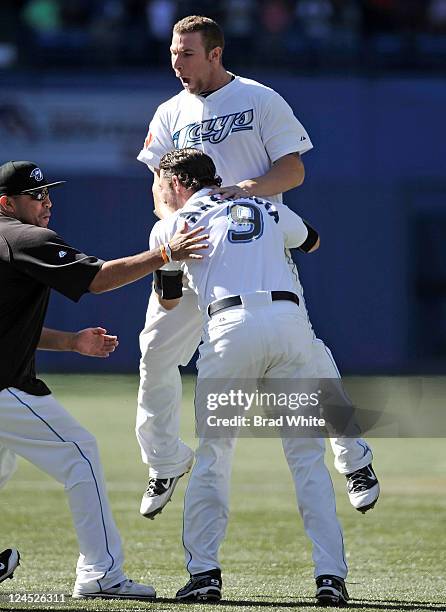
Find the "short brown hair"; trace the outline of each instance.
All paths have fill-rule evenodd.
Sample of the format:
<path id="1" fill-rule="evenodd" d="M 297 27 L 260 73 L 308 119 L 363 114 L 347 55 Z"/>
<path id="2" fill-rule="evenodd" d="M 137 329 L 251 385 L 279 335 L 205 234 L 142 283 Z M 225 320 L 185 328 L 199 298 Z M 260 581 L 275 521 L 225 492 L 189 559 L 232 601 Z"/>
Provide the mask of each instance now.
<path id="1" fill-rule="evenodd" d="M 214 162 L 208 155 L 197 149 L 191 148 L 184 148 L 182 149 L 175 149 L 163 155 L 160 160 L 159 167 L 164 173 L 164 175 L 170 182 L 173 175 L 177 176 L 180 182 L 185 188 L 197 191 L 203 188 L 215 185 L 221 186 L 221 178 L 216 173 L 216 168 Z"/>
<path id="2" fill-rule="evenodd" d="M 184 18 L 179 21 L 174 25 L 173 32 L 179 34 L 198 32 L 200 32 L 202 37 L 203 45 L 207 54 L 216 47 L 221 47 L 223 51 L 225 42 L 223 31 L 217 22 L 210 18 L 196 15 L 192 15 Z"/>

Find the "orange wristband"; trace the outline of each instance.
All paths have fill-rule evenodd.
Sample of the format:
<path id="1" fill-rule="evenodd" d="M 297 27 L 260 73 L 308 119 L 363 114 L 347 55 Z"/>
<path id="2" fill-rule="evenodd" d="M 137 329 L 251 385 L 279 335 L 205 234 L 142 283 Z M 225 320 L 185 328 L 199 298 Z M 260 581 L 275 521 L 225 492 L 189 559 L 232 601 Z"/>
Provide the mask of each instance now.
<path id="1" fill-rule="evenodd" d="M 166 252 L 166 248 L 164 244 L 159 247 L 163 261 L 165 264 L 169 263 L 169 259 Z"/>

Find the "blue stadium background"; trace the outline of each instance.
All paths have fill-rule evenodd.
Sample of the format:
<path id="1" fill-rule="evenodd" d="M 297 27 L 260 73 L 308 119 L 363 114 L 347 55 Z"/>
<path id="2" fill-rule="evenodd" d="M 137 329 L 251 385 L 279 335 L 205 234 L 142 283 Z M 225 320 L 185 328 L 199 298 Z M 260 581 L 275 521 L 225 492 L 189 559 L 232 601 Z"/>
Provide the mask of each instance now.
<path id="1" fill-rule="evenodd" d="M 297 257 L 311 318 L 318 335 L 331 347 L 342 370 L 347 373 L 440 373 L 446 369 L 446 177 L 445 113 L 446 97 L 444 33 L 415 32 L 409 51 L 401 46 L 407 31 L 396 28 L 365 39 L 368 54 L 358 56 L 354 48 L 337 55 L 320 45 L 317 65 L 311 65 L 309 46 L 305 55 L 295 48 L 296 61 L 281 62 L 279 71 L 272 66 L 261 68 L 254 62 L 239 66 L 226 62 L 227 68 L 272 86 L 285 97 L 310 134 L 315 148 L 304 157 L 307 174 L 304 186 L 287 194 L 285 202 L 319 228 L 323 243 L 317 254 Z M 141 57 L 125 66 L 76 65 L 74 50 L 61 41 L 59 49 L 33 46 L 35 57 L 14 55 L 14 40 L 0 41 L 0 133 L 2 137 L 2 162 L 12 158 L 31 158 L 43 166 L 47 174 L 70 181 L 54 194 L 52 228 L 85 252 L 109 259 L 137 252 L 145 247 L 153 221 L 149 171 L 136 160 L 155 106 L 179 89 L 165 57 L 151 65 Z M 38 353 L 40 371 L 137 371 L 139 355 L 138 334 L 143 325 L 151 279 L 146 279 L 128 287 L 100 296 L 86 295 L 77 305 L 54 293 L 46 322 L 51 328 L 72 329 L 99 324 L 120 336 L 120 349 L 108 360 L 93 360 L 70 354 Z M 85 115 L 66 124 L 86 131 L 73 146 L 73 134 L 67 134 L 71 149 L 63 137 L 63 116 L 58 115 L 58 135 L 38 126 L 41 108 L 50 115 L 63 97 L 65 108 L 70 95 L 77 100 L 91 99 L 83 114 L 96 103 L 114 116 L 113 134 L 89 134 Z M 119 133 L 119 121 L 131 115 L 132 127 Z M 109 162 L 110 147 L 120 145 L 119 155 Z"/>

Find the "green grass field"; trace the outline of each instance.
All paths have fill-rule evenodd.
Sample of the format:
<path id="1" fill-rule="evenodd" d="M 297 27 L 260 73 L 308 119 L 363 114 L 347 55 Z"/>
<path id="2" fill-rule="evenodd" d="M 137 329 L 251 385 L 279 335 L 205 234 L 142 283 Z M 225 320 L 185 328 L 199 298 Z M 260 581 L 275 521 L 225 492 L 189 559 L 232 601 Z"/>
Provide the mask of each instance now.
<path id="1" fill-rule="evenodd" d="M 177 610 L 185 607 L 173 601 L 176 590 L 186 582 L 181 541 L 182 500 L 187 478 L 182 479 L 167 509 L 153 521 L 144 520 L 138 513 L 141 494 L 146 482 L 146 469 L 141 463 L 137 444 L 134 436 L 135 402 L 138 380 L 133 376 L 48 376 L 44 377 L 58 398 L 98 439 L 114 515 L 124 541 L 127 573 L 133 579 L 155 585 L 159 598 L 155 603 L 96 601 L 79 602 L 70 599 L 77 556 L 76 541 L 62 487 L 28 463 L 20 461 L 18 471 L 0 494 L 1 537 L 0 548 L 16 546 L 22 554 L 22 563 L 13 580 L 0 584 L 0 609 L 157 610 Z M 345 479 L 331 469 L 332 453 L 328 449 L 327 456 L 337 495 L 338 514 L 343 525 L 350 572 L 348 582 L 352 608 L 371 612 L 384 610 L 409 611 L 446 610 L 446 456 L 444 439 L 371 439 L 375 454 L 374 465 L 382 484 L 381 498 L 373 511 L 363 516 L 351 507 L 345 493 Z M 313 571 L 310 548 L 297 511 L 291 480 L 278 439 L 241 439 L 238 443 L 233 473 L 230 523 L 226 540 L 221 551 L 224 586 L 223 600 L 218 609 L 232 611 L 308 609 L 315 607 Z M 65 604 L 10 603 L 10 596 L 19 593 L 65 593 Z M 183 438 L 194 446 L 192 401 L 193 379 L 185 380 Z M 209 609 L 209 605 L 192 605 L 191 610 Z"/>

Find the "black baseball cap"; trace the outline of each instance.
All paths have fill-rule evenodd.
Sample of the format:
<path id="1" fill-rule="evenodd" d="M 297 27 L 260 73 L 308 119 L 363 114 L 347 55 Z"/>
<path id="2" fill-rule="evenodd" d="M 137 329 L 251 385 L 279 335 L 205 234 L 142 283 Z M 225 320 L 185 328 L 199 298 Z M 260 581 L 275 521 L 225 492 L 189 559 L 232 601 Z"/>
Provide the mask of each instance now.
<path id="1" fill-rule="evenodd" d="M 54 187 L 65 183 L 65 181 L 50 182 L 46 180 L 42 171 L 37 165 L 29 161 L 10 161 L 0 166 L 0 195 L 16 195 L 31 192 L 38 189 Z"/>

